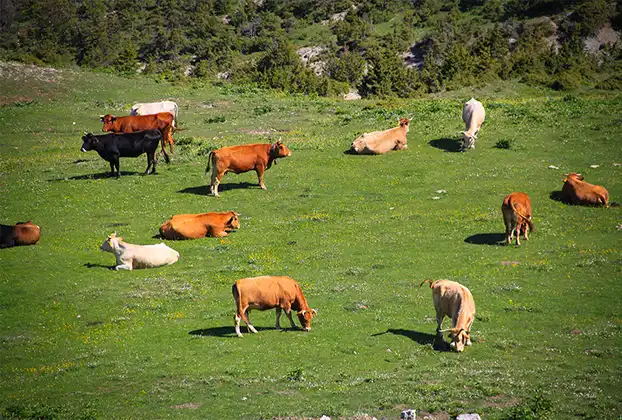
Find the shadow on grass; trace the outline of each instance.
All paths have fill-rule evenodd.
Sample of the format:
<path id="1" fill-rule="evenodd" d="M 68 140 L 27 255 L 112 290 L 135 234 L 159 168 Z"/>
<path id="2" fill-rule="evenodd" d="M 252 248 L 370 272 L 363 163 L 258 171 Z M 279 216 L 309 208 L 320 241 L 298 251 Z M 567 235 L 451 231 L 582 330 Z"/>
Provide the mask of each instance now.
<path id="1" fill-rule="evenodd" d="M 189 332 L 190 335 L 200 336 L 219 337 L 236 337 L 235 330 L 233 326 L 227 326 L 225 327 L 215 327 L 211 328 L 194 330 Z M 259 334 L 262 331 L 268 331 L 273 330 L 282 332 L 303 331 L 302 329 L 298 328 L 282 328 L 278 330 L 274 327 L 255 327 Z M 245 325 L 241 325 L 240 330 L 243 335 L 250 334 L 254 334 L 249 331 Z"/>
<path id="2" fill-rule="evenodd" d="M 443 150 L 447 152 L 462 152 L 462 142 L 459 140 L 448 138 L 439 138 L 441 139 L 431 140 L 428 144 L 434 147 Z"/>
<path id="3" fill-rule="evenodd" d="M 235 183 L 219 184 L 219 193 L 225 191 L 236 189 L 242 189 L 246 188 L 255 187 L 259 188 L 258 184 L 254 184 L 246 182 L 239 183 Z M 210 195 L 210 186 L 206 184 L 201 186 L 193 187 L 188 187 L 176 192 L 180 193 L 186 193 L 191 194 L 202 195 L 206 196 Z"/>
<path id="4" fill-rule="evenodd" d="M 567 204 L 572 204 L 565 200 L 561 190 L 560 190 L 551 191 L 551 192 L 549 196 L 551 200 L 564 203 Z"/>
<path id="5" fill-rule="evenodd" d="M 381 333 L 372 334 L 372 336 L 376 336 L 385 334 L 390 333 L 396 335 L 400 335 L 408 338 L 416 342 L 421 345 L 432 345 L 433 349 L 439 351 L 450 351 L 449 345 L 442 337 L 442 335 L 438 335 L 420 332 L 412 330 L 398 329 L 390 329 Z"/>
<path id="6" fill-rule="evenodd" d="M 81 175 L 64 178 L 56 178 L 47 180 L 50 182 L 54 182 L 70 180 L 89 180 L 102 179 L 107 178 L 116 179 L 116 176 L 110 174 L 110 172 L 103 172 L 105 173 L 93 174 Z M 121 177 L 142 174 L 142 172 L 128 171 L 120 171 Z"/>
<path id="7" fill-rule="evenodd" d="M 481 234 L 477 234 L 467 237 L 464 242 L 477 245 L 484 245 L 501 246 L 505 244 L 506 237 L 504 233 L 485 233 Z"/>
<path id="8" fill-rule="evenodd" d="M 86 263 L 82 265 L 87 268 L 105 268 L 110 270 L 114 270 L 115 266 L 116 265 L 111 265 L 113 266 L 98 264 Z"/>

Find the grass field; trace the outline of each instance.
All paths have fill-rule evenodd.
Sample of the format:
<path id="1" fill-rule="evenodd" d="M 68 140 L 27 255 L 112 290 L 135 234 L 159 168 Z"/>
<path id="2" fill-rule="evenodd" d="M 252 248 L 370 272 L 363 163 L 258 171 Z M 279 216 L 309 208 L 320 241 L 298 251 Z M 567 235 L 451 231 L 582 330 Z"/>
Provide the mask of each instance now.
<path id="1" fill-rule="evenodd" d="M 294 417 L 398 418 L 402 409 L 417 408 L 443 420 L 463 412 L 476 412 L 486 418 L 618 419 L 622 414 L 621 210 L 570 206 L 550 198 L 568 171 L 582 172 L 589 182 L 606 186 L 613 201 L 622 201 L 621 150 L 622 96 L 591 92 L 562 95 L 505 84 L 421 100 L 342 100 L 279 95 L 239 87 L 177 87 L 144 79 L 123 79 L 102 73 L 50 72 L 0 65 L 0 193 L 0 224 L 31 220 L 43 228 L 38 245 L 0 250 L 0 417 L 73 418 L 206 418 L 213 419 Z M 132 103 L 173 98 L 180 106 L 181 131 L 175 134 L 178 146 L 169 166 L 161 162 L 156 176 L 142 176 L 147 158 L 121 159 L 121 179 L 107 178 L 108 164 L 93 152 L 80 153 L 82 131 L 101 131 L 100 113 L 125 114 Z M 166 243 L 182 255 L 176 264 L 162 268 L 127 272 L 110 271 L 115 257 L 98 249 L 109 233 L 116 232 L 132 244 L 154 244 L 159 225 L 173 214 L 231 210 L 241 213 L 241 229 L 225 238 Z M 320 310 L 309 332 L 274 329 L 274 311 L 251 313 L 259 334 L 234 337 L 231 286 L 237 278 L 264 274 L 289 275 L 299 281 L 311 306 Z M 432 348 L 436 325 L 430 289 L 417 287 L 423 279 L 450 278 L 471 288 L 478 312 L 473 327 L 473 346 L 458 354 Z M 224 176 L 220 200 L 207 195 L 209 177 L 203 175 L 209 149 L 228 145 L 273 141 L 281 137 L 294 153 L 266 172 L 267 191 L 259 190 L 254 173 Z M 359 133 L 392 127 L 402 116 L 413 116 L 408 150 L 380 156 L 351 156 L 343 153 Z M 498 245 L 504 230 L 500 208 L 504 195 L 519 190 L 531 195 L 536 231 L 521 247 Z M 473 95 L 483 102 L 488 114 L 474 151 L 456 153 L 462 103 Z M 493 147 L 502 139 L 511 149 Z"/>

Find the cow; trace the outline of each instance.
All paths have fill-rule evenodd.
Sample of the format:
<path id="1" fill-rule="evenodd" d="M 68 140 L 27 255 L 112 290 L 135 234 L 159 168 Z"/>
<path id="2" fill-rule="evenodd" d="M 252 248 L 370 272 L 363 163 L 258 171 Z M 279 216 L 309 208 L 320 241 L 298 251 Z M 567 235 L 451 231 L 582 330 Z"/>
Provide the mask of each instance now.
<path id="1" fill-rule="evenodd" d="M 0 224 L 0 248 L 6 248 L 15 246 L 32 245 L 36 244 L 40 238 L 40 227 L 34 224 L 30 221 L 26 222 L 19 222 L 14 225 L 8 225 Z"/>
<path id="2" fill-rule="evenodd" d="M 527 241 L 528 239 L 528 231 L 534 232 L 534 226 L 532 220 L 532 208 L 529 196 L 521 192 L 513 192 L 505 197 L 501 208 L 506 229 L 506 235 L 507 245 L 511 244 L 513 235 L 516 234 L 516 244 L 520 246 L 520 235 L 522 234 Z"/>
<path id="3" fill-rule="evenodd" d="M 236 313 L 234 317 L 236 336 L 242 337 L 240 330 L 240 319 L 244 320 L 250 333 L 258 333 L 250 322 L 249 313 L 251 309 L 266 310 L 276 308 L 276 329 L 280 329 L 280 322 L 281 310 L 285 311 L 292 327 L 297 328 L 292 318 L 291 310 L 296 311 L 300 324 L 305 331 L 311 331 L 310 323 L 317 310 L 309 307 L 300 286 L 294 279 L 284 276 L 259 276 L 261 277 L 244 278 L 237 280 L 232 287 L 232 291 L 236 306 Z"/>
<path id="4" fill-rule="evenodd" d="M 352 142 L 349 152 L 355 154 L 371 154 L 373 155 L 386 153 L 392 150 L 405 150 L 408 148 L 407 143 L 407 134 L 409 130 L 409 125 L 412 119 L 403 118 L 398 121 L 398 127 L 393 128 L 388 130 L 365 133 Z"/>
<path id="5" fill-rule="evenodd" d="M 438 336 L 444 332 L 451 331 L 451 337 L 450 348 L 458 352 L 462 352 L 465 346 L 471 346 L 470 334 L 475 315 L 475 305 L 473 297 L 468 288 L 456 282 L 448 280 L 424 280 L 421 284 L 429 283 L 432 290 L 434 306 L 436 313 L 437 327 L 436 331 Z M 445 316 L 451 317 L 453 326 L 449 329 L 441 330 L 442 322 Z"/>
<path id="6" fill-rule="evenodd" d="M 82 137 L 83 143 L 81 149 L 82 152 L 94 150 L 105 160 L 109 162 L 111 171 L 110 176 L 120 177 L 119 162 L 119 157 L 137 157 L 144 153 L 147 153 L 147 168 L 144 174 L 155 174 L 157 161 L 156 156 L 156 150 L 160 142 L 166 163 L 169 163 L 169 158 L 164 148 L 164 141 L 162 134 L 159 130 L 147 130 L 147 131 L 128 133 L 118 133 L 99 135 L 94 135 L 91 133 L 87 133 Z"/>
<path id="7" fill-rule="evenodd" d="M 252 170 L 256 171 L 261 189 L 267 189 L 263 181 L 264 171 L 270 168 L 273 163 L 277 164 L 277 159 L 291 156 L 292 153 L 280 140 L 273 144 L 253 144 L 220 148 L 209 153 L 207 166 L 205 172 L 206 175 L 210 169 L 210 165 L 214 165 L 211 177 L 210 191 L 215 197 L 219 197 L 218 188 L 222 178 L 227 172 L 232 172 L 237 174 L 247 172 Z"/>
<path id="8" fill-rule="evenodd" d="M 116 263 L 115 270 L 128 270 L 158 267 L 175 263 L 179 258 L 180 254 L 163 243 L 152 245 L 135 245 L 124 242 L 122 237 L 117 237 L 116 233 L 110 235 L 102 245 L 100 249 L 106 252 L 110 252 L 114 254 L 116 258 Z"/>
<path id="9" fill-rule="evenodd" d="M 178 111 L 178 106 L 175 102 L 171 101 L 161 101 L 163 102 L 143 103 L 137 103 L 132 106 L 130 112 L 130 116 L 141 115 L 145 115 L 156 114 L 162 112 L 168 112 L 172 114 L 174 118 L 172 124 L 174 129 L 177 125 Z"/>
<path id="10" fill-rule="evenodd" d="M 131 133 L 139 131 L 152 130 L 157 129 L 161 131 L 165 142 L 169 144 L 170 153 L 173 153 L 174 140 L 172 136 L 174 128 L 173 127 L 174 116 L 169 112 L 163 112 L 155 114 L 117 117 L 109 114 L 100 117 L 103 124 L 103 131 L 117 133 Z"/>
<path id="11" fill-rule="evenodd" d="M 159 227 L 160 235 L 164 238 L 172 240 L 193 239 L 202 238 L 207 236 L 214 237 L 222 237 L 227 236 L 229 232 L 240 228 L 239 218 L 239 214 L 233 211 L 226 212 L 211 212 L 199 214 L 184 214 L 176 215 Z"/>
<path id="12" fill-rule="evenodd" d="M 599 185 L 593 185 L 584 181 L 584 177 L 578 173 L 573 172 L 566 175 L 564 180 L 564 184 L 562 188 L 562 196 L 564 201 L 573 204 L 582 204 L 609 207 L 609 193 L 605 188 Z"/>
<path id="13" fill-rule="evenodd" d="M 485 119 L 485 111 L 482 103 L 473 98 L 464 104 L 462 115 L 462 118 L 465 124 L 465 130 L 467 131 L 462 132 L 463 140 L 462 150 L 464 151 L 468 148 L 475 148 L 475 140 L 477 139 L 477 135 Z"/>

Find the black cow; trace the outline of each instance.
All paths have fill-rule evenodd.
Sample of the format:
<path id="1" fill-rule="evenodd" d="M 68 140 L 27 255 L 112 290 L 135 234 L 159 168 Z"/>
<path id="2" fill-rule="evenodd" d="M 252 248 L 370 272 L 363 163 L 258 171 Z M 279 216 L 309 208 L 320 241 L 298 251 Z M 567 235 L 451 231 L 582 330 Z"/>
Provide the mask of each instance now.
<path id="1" fill-rule="evenodd" d="M 91 133 L 87 133 L 82 137 L 83 143 L 81 150 L 83 152 L 91 150 L 95 150 L 102 158 L 110 163 L 111 172 L 111 176 L 115 174 L 115 166 L 117 179 L 120 175 L 119 170 L 119 157 L 137 157 L 146 152 L 148 166 L 144 174 L 155 173 L 157 160 L 155 154 L 159 141 L 162 145 L 162 150 L 166 163 L 169 163 L 169 158 L 164 148 L 164 142 L 162 134 L 159 130 L 147 130 L 145 131 L 130 133 L 116 133 L 100 135 L 94 135 Z"/>

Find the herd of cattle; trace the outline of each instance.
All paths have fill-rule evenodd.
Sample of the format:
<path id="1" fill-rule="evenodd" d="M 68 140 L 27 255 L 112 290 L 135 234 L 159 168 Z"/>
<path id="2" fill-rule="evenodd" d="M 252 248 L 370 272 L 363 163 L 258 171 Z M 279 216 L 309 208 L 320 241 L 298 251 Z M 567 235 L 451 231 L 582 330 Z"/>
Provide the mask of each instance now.
<path id="1" fill-rule="evenodd" d="M 158 158 L 157 149 L 159 144 L 166 163 L 170 161 L 165 149 L 166 143 L 173 154 L 173 139 L 178 113 L 178 105 L 170 101 L 133 105 L 130 116 L 118 117 L 108 114 L 101 117 L 104 131 L 112 134 L 95 135 L 85 132 L 81 152 L 94 150 L 110 164 L 111 174 L 120 177 L 119 158 L 147 155 L 146 174 L 155 173 Z M 276 328 L 280 328 L 280 313 L 284 310 L 292 326 L 296 327 L 290 311 L 295 310 L 304 330 L 310 330 L 310 323 L 317 310 L 310 308 L 298 283 L 288 276 L 262 276 L 237 280 L 231 289 L 236 303 L 235 332 L 241 338 L 240 319 L 245 322 L 249 331 L 256 333 L 248 317 L 251 309 L 276 309 Z M 475 304 L 471 292 L 461 284 L 447 280 L 426 281 L 432 290 L 437 322 L 437 334 L 450 331 L 450 347 L 459 352 L 471 344 L 470 331 L 475 315 Z M 264 172 L 280 158 L 290 157 L 292 153 L 280 140 L 272 144 L 255 144 L 225 147 L 209 152 L 206 173 L 212 168 L 210 193 L 218 197 L 218 186 L 226 172 L 240 173 L 256 170 L 260 188 L 266 189 L 263 179 Z M 176 215 L 160 226 L 160 237 L 171 240 L 177 240 L 227 236 L 229 232 L 240 227 L 238 212 L 230 212 Z M 112 233 L 101 246 L 101 250 L 115 254 L 117 270 L 124 269 L 129 270 L 174 264 L 179 258 L 179 253 L 163 243 L 155 245 L 136 245 L 124 242 L 122 238 Z M 518 246 L 522 235 L 528 241 L 528 233 L 534 230 L 530 197 L 522 192 L 513 192 L 505 197 L 501 207 L 505 226 L 507 244 L 511 244 L 515 236 Z M 349 153 L 358 154 L 383 154 L 393 150 L 407 150 L 407 135 L 411 119 L 401 118 L 397 128 L 363 134 L 352 142 Z M 609 197 L 606 188 L 585 182 L 582 175 L 574 172 L 566 175 L 561 193 L 564 202 L 609 207 Z M 36 244 L 40 237 L 40 227 L 30 222 L 0 226 L 0 248 Z M 478 133 L 485 119 L 485 111 L 481 102 L 472 99 L 464 104 L 462 116 L 464 123 L 462 150 L 474 148 Z M 444 316 L 452 318 L 452 328 L 441 330 Z"/>

